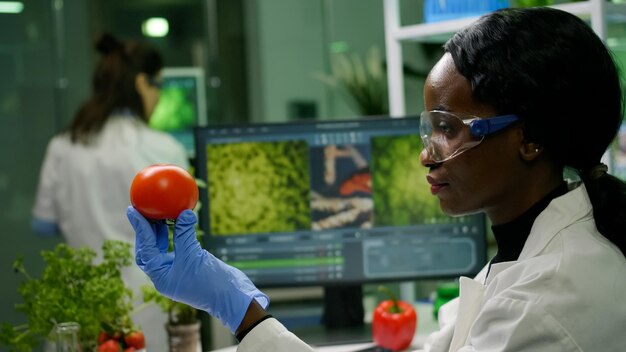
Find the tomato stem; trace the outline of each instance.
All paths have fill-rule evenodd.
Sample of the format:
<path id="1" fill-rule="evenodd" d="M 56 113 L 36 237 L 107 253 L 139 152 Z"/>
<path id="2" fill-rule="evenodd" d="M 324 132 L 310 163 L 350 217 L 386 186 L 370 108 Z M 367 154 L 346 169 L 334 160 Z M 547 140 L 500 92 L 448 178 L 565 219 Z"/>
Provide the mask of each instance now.
<path id="1" fill-rule="evenodd" d="M 388 295 L 392 302 L 392 308 L 390 309 L 390 313 L 403 313 L 398 304 L 398 301 L 394 294 L 387 287 L 383 285 L 378 286 L 378 290 L 384 292 Z"/>

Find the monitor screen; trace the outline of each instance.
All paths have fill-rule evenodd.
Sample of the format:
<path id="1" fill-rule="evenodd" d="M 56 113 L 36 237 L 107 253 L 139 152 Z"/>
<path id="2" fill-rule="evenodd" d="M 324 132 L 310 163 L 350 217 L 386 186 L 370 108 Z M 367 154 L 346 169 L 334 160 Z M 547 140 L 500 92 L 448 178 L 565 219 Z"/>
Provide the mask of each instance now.
<path id="1" fill-rule="evenodd" d="M 418 117 L 399 118 L 380 117 L 343 121 L 326 121 L 204 128 L 196 129 L 197 176 L 207 183 L 200 191 L 201 208 L 199 216 L 205 247 L 219 258 L 243 271 L 259 286 L 337 285 L 410 279 L 451 277 L 477 273 L 486 262 L 485 220 L 483 215 L 449 217 L 441 212 L 437 198 L 431 194 L 425 177 L 428 171 L 419 161 L 421 142 L 418 131 Z"/>
<path id="2" fill-rule="evenodd" d="M 626 121 L 623 121 L 620 128 L 618 132 L 617 138 L 613 144 L 612 153 L 612 170 L 609 171 L 622 180 L 626 181 Z"/>
<path id="3" fill-rule="evenodd" d="M 153 128 L 170 133 L 185 147 L 189 156 L 193 157 L 195 153 L 195 148 L 193 128 L 197 126 L 205 126 L 207 121 L 206 110 L 206 102 L 204 72 L 202 68 L 196 67 L 163 68 L 161 73 L 162 79 L 162 86 L 159 101 L 148 124 Z"/>

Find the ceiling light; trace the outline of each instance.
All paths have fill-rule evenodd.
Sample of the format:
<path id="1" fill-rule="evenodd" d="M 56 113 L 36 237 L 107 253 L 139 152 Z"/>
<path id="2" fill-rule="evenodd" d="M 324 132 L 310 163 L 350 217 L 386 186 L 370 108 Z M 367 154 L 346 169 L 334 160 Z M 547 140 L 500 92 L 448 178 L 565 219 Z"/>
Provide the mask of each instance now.
<path id="1" fill-rule="evenodd" d="M 22 12 L 24 8 L 24 4 L 22 2 L 16 1 L 0 1 L 0 13 L 10 13 L 15 14 L 20 13 Z"/>
<path id="2" fill-rule="evenodd" d="M 169 25 L 168 21 L 164 18 L 158 17 L 153 17 L 155 18 L 150 18 L 146 20 L 142 23 L 142 32 L 145 36 L 152 37 L 163 37 L 167 35 L 169 31 Z"/>

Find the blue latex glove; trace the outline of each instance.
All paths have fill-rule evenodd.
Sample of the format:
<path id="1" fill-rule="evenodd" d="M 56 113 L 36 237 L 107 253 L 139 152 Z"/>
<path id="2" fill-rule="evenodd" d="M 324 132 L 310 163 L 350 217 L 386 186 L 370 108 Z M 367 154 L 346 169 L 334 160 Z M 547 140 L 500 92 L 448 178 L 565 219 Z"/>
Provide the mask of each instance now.
<path id="1" fill-rule="evenodd" d="M 256 288 L 246 275 L 239 270 L 221 261 L 200 246 L 195 231 L 196 215 L 190 210 L 182 211 L 174 225 L 174 251 L 168 253 L 168 228 L 164 222 L 150 223 L 131 205 L 127 209 L 127 216 L 136 233 L 136 246 L 135 251 L 136 263 L 150 278 L 159 292 L 167 297 L 205 311 L 220 320 L 234 334 L 241 322 L 252 300 L 255 299 L 265 309 L 269 304 L 269 298 Z"/>

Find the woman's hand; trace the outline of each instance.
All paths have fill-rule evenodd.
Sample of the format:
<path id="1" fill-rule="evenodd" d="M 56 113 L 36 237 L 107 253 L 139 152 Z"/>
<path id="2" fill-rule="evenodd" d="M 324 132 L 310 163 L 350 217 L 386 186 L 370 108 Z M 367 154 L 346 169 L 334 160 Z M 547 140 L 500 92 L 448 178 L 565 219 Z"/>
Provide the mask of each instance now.
<path id="1" fill-rule="evenodd" d="M 168 252 L 168 226 L 163 222 L 151 223 L 130 205 L 127 210 L 127 216 L 136 233 L 135 257 L 137 265 L 148 275 L 160 293 L 172 299 L 205 311 L 220 320 L 232 333 L 236 332 L 242 323 L 248 311 L 246 322 L 253 318 L 254 313 L 258 314 L 258 307 L 263 311 L 269 304 L 269 298 L 255 287 L 246 275 L 239 270 L 221 261 L 202 248 L 196 237 L 194 226 L 196 222 L 196 215 L 190 210 L 185 210 L 177 217 L 174 229 L 174 252 Z M 253 305 L 253 298 L 258 304 Z"/>

